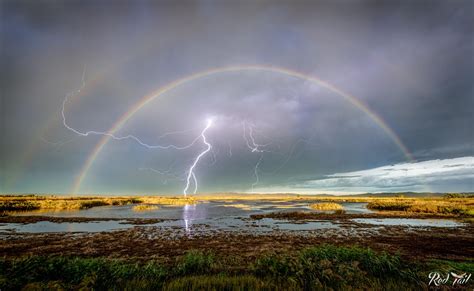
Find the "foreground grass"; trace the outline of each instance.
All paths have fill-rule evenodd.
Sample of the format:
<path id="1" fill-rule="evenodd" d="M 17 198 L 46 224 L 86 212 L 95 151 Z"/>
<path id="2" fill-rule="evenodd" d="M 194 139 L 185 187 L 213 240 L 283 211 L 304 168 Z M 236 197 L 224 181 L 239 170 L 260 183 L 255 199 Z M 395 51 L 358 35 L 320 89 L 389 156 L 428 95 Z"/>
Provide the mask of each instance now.
<path id="1" fill-rule="evenodd" d="M 212 254 L 192 251 L 170 264 L 161 264 L 155 261 L 143 262 L 134 262 L 101 258 L 35 257 L 12 260 L 0 259 L 0 290 L 69 290 L 73 289 L 90 290 L 282 290 L 360 289 L 399 290 L 426 289 L 427 275 L 432 269 L 461 272 L 473 272 L 474 262 L 460 263 L 437 261 L 421 264 L 415 264 L 402 260 L 399 256 L 373 252 L 369 249 L 353 247 L 349 248 L 324 245 L 307 249 L 292 255 L 263 255 L 253 261 L 231 259 L 231 257 L 217 258 Z"/>

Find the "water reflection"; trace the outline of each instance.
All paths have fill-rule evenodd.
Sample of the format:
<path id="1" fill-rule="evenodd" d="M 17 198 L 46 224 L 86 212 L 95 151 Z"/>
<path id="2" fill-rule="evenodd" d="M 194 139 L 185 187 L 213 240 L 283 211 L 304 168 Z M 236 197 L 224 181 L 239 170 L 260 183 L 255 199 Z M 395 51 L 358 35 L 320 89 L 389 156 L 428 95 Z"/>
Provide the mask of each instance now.
<path id="1" fill-rule="evenodd" d="M 195 220 L 202 220 L 207 218 L 207 207 L 200 207 L 201 204 L 187 204 L 183 207 L 182 216 L 182 220 L 183 220 L 186 233 L 191 233 L 192 229 L 192 225 Z"/>
<path id="2" fill-rule="evenodd" d="M 183 208 L 183 212 L 182 216 L 185 226 L 186 233 L 189 233 L 190 229 L 189 228 L 189 224 L 195 210 L 195 205 L 186 204 Z"/>

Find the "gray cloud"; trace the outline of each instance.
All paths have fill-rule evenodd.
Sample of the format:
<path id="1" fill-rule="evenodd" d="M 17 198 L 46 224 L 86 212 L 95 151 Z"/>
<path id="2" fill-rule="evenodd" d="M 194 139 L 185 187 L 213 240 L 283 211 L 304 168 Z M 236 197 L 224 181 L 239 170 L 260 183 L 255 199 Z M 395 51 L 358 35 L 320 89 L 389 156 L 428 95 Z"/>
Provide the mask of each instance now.
<path id="1" fill-rule="evenodd" d="M 319 77 L 356 96 L 384 119 L 419 161 L 473 156 L 474 136 L 472 132 L 474 100 L 472 76 L 474 67 L 472 34 L 473 18 L 471 1 L 436 1 L 424 2 L 402 1 L 322 1 L 227 1 L 151 2 L 69 1 L 1 1 L 2 89 L 1 117 L 1 192 L 68 192 L 100 137 L 76 137 L 62 126 L 59 111 L 64 95 L 79 87 L 83 68 L 87 64 L 85 92 L 68 106 L 68 123 L 81 130 L 106 130 L 143 96 L 172 81 L 202 70 L 238 64 L 258 64 L 284 67 Z M 327 177 L 332 173 L 345 173 L 403 163 L 407 158 L 380 127 L 338 95 L 318 85 L 289 76 L 259 72 L 236 72 L 206 77 L 179 87 L 147 105 L 128 122 L 118 134 L 133 134 L 148 142 L 185 144 L 197 135 L 207 115 L 216 115 L 218 121 L 208 134 L 214 146 L 213 155 L 205 158 L 199 169 L 200 190 L 205 191 L 248 191 L 254 180 L 254 167 L 261 155 L 249 152 L 242 137 L 242 121 L 254 124 L 257 142 L 270 144 L 260 166 L 260 188 L 284 187 L 321 177 L 333 191 L 354 191 L 367 183 L 373 190 L 396 189 L 423 190 L 423 184 L 415 177 L 408 179 L 371 176 L 353 182 L 347 177 Z M 139 168 L 168 170 L 171 163 L 173 173 L 182 176 L 195 154 L 202 148 L 202 143 L 186 152 L 147 150 L 129 141 L 108 143 L 93 165 L 84 182 L 81 192 L 108 193 L 174 193 L 182 191 L 182 181 Z M 437 189 L 457 189 L 453 181 L 440 178 L 429 182 Z M 158 139 L 162 133 L 178 130 L 191 130 L 187 133 Z M 473 190 L 471 185 L 463 180 L 462 189 Z M 336 179 L 345 186 L 331 185 Z M 72 140 L 62 145 L 55 143 Z"/>

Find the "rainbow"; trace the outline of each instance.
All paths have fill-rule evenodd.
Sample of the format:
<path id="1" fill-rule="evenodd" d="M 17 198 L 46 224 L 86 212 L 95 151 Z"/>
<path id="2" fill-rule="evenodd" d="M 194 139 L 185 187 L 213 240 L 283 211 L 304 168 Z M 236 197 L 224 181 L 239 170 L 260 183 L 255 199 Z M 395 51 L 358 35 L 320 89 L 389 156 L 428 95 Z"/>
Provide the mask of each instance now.
<path id="1" fill-rule="evenodd" d="M 53 114 L 46 122 L 37 133 L 34 138 L 34 142 L 29 143 L 25 149 L 22 156 L 18 159 L 14 173 L 9 180 L 6 181 L 5 185 L 5 189 L 15 186 L 17 182 L 21 177 L 23 171 L 34 158 L 37 152 L 41 147 L 39 146 L 45 142 L 42 140 L 52 128 L 58 124 L 58 118 L 60 117 L 60 113 L 57 114 Z M 97 76 L 92 79 L 88 80 L 86 87 L 78 93 L 71 96 L 68 101 L 68 106 L 66 107 L 66 111 L 73 105 L 75 105 L 79 103 L 82 97 L 86 95 L 89 91 L 99 84 L 104 77 L 105 73 L 100 72 Z"/>
<path id="2" fill-rule="evenodd" d="M 237 65 L 235 66 L 230 66 L 214 68 L 199 72 L 171 82 L 144 96 L 119 118 L 107 132 L 111 134 L 115 134 L 131 118 L 140 110 L 150 102 L 162 96 L 166 93 L 186 83 L 190 82 L 213 75 L 231 72 L 248 71 L 259 71 L 277 73 L 305 80 L 316 84 L 333 92 L 342 97 L 371 118 L 390 138 L 394 142 L 410 162 L 414 160 L 407 148 L 391 128 L 385 123 L 383 119 L 374 112 L 364 103 L 353 95 L 347 93 L 333 85 L 316 77 L 289 69 L 285 68 L 265 65 Z M 110 136 L 103 136 L 88 157 L 75 181 L 71 191 L 73 194 L 78 192 L 89 170 L 104 147 L 110 139 Z"/>

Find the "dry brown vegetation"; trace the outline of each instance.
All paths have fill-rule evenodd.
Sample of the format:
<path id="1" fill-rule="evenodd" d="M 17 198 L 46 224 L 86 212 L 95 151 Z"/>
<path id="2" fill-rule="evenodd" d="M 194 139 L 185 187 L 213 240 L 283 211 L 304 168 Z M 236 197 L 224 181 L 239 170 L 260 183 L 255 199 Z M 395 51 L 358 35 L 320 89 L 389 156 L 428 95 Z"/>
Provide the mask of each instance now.
<path id="1" fill-rule="evenodd" d="M 385 211 L 399 211 L 413 213 L 431 213 L 444 215 L 463 216 L 474 216 L 474 199 L 470 198 L 454 198 L 452 199 L 387 199 L 379 200 L 370 202 L 367 206 L 370 209 Z"/>
<path id="2" fill-rule="evenodd" d="M 166 205 L 179 205 L 192 204 L 196 203 L 196 199 L 192 198 L 172 197 L 102 197 L 84 196 L 80 197 L 76 196 L 37 196 L 30 195 L 26 196 L 0 196 L 0 211 L 17 211 L 40 210 L 77 210 L 86 209 L 99 206 L 116 206 L 142 203 Z"/>
<path id="3" fill-rule="evenodd" d="M 325 202 L 327 203 L 318 203 L 312 204 L 309 206 L 313 209 L 318 210 L 328 211 L 333 210 L 343 210 L 343 206 L 337 203 L 329 202 Z"/>
<path id="4" fill-rule="evenodd" d="M 178 205 L 195 204 L 197 203 L 197 199 L 193 197 L 165 197 L 151 196 L 147 196 L 145 197 L 139 197 L 140 200 L 144 203 L 152 204 L 171 205 Z"/>
<path id="5" fill-rule="evenodd" d="M 160 207 L 156 205 L 146 204 L 141 204 L 133 206 L 132 210 L 135 211 L 147 211 L 156 210 L 160 209 Z"/>
<path id="6" fill-rule="evenodd" d="M 367 202 L 370 209 L 384 211 L 393 211 L 409 213 L 424 213 L 454 216 L 474 217 L 474 196 L 458 195 L 447 195 L 443 197 L 395 197 L 331 196 L 277 194 L 271 195 L 245 194 L 224 194 L 220 196 L 216 195 L 199 196 L 199 200 L 208 200 L 232 202 L 255 200 L 270 200 L 274 202 L 309 202 L 313 209 L 324 210 L 341 210 L 339 203 L 348 202 Z M 135 204 L 176 205 L 196 204 L 198 201 L 196 197 L 165 197 L 153 196 L 131 197 L 63 196 L 39 196 L 35 195 L 21 196 L 0 196 L 0 211 L 54 210 L 74 210 L 85 209 L 98 206 Z"/>

